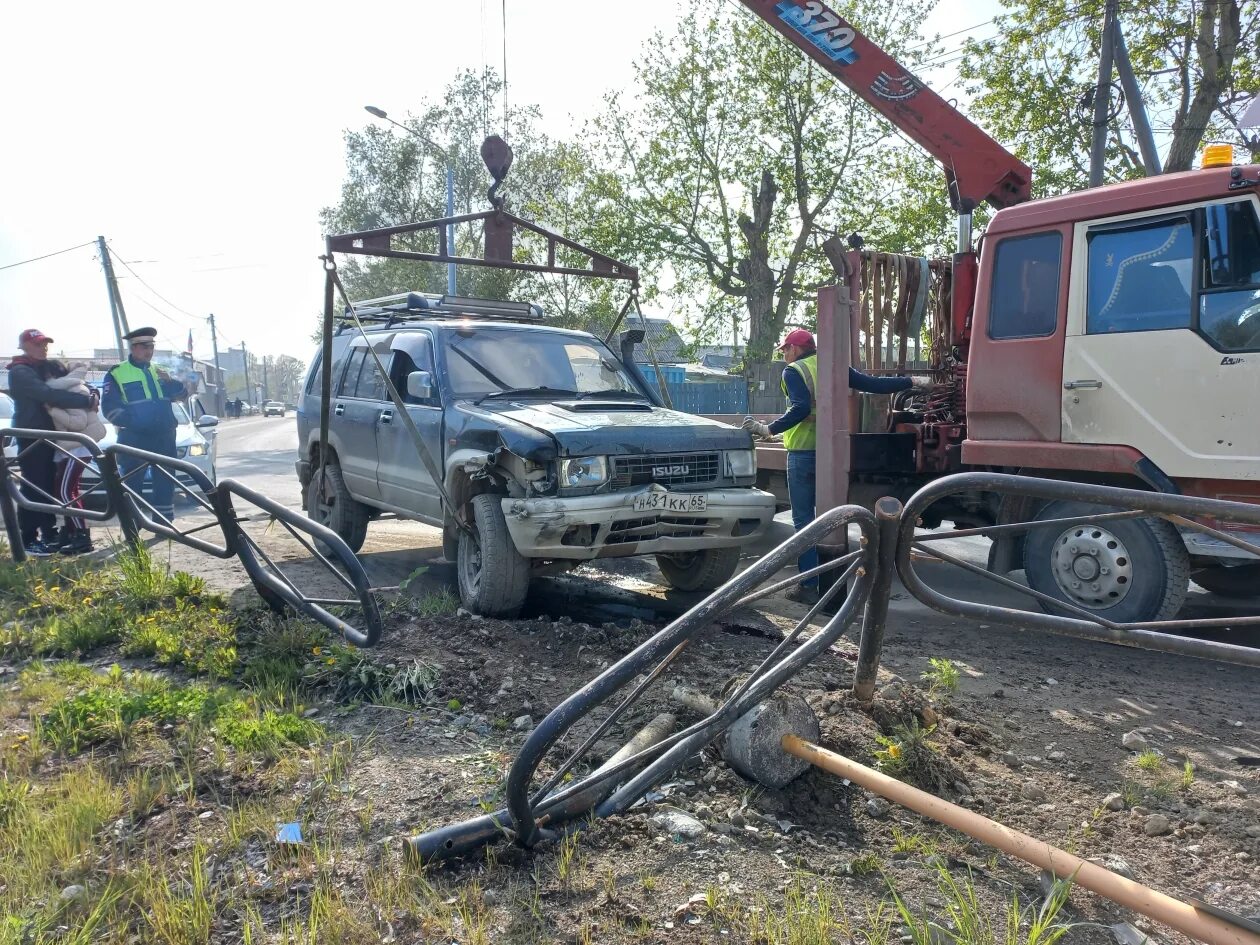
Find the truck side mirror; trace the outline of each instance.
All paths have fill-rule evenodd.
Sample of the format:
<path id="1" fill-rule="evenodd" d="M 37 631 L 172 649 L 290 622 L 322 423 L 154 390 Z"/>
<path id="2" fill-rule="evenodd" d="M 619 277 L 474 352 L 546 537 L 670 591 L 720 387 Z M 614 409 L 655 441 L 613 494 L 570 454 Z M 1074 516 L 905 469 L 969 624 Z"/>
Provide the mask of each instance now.
<path id="1" fill-rule="evenodd" d="M 432 376 L 430 372 L 424 371 L 413 371 L 408 374 L 406 386 L 408 395 L 415 399 L 423 401 L 428 400 L 432 397 L 433 391 Z"/>

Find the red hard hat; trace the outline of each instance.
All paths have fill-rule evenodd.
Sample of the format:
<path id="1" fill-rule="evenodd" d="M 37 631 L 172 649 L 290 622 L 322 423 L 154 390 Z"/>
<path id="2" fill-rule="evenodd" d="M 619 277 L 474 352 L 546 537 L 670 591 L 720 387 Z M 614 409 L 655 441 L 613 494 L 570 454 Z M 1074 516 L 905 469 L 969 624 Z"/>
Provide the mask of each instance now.
<path id="1" fill-rule="evenodd" d="M 812 333 L 804 329 L 795 329 L 788 333 L 777 350 L 782 350 L 789 346 L 797 346 L 811 348 L 816 347 L 815 340 Z"/>

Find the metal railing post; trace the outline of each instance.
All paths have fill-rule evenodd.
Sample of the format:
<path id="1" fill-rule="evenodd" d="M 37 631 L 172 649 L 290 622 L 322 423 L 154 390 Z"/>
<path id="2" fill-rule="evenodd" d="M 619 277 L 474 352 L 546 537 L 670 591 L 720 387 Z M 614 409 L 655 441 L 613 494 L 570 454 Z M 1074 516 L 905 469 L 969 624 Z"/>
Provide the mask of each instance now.
<path id="1" fill-rule="evenodd" d="M 125 499 L 126 488 L 122 481 L 116 455 L 111 451 L 106 451 L 97 461 L 97 467 L 111 507 L 117 519 L 127 545 L 138 545 L 141 540 L 139 531 L 129 506 Z"/>
<path id="2" fill-rule="evenodd" d="M 877 525 L 876 568 L 870 596 L 867 600 L 862 625 L 856 673 L 853 688 L 854 695 L 861 702 L 870 702 L 873 698 L 876 678 L 879 666 L 890 598 L 891 584 L 895 569 L 898 536 L 902 506 L 896 498 L 885 496 L 877 501 L 874 508 Z"/>

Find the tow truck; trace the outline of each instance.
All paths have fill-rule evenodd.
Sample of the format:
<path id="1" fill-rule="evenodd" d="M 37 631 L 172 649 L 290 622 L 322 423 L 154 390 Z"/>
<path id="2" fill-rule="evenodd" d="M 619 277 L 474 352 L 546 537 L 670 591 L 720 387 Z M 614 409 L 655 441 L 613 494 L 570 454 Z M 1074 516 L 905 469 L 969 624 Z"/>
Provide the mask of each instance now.
<path id="1" fill-rule="evenodd" d="M 924 260 L 826 243 L 841 283 L 819 292 L 818 509 L 893 495 L 903 500 L 932 478 L 963 470 L 990 470 L 1260 504 L 1260 250 L 1260 166 L 1235 166 L 1229 146 L 1208 146 L 1201 170 L 1151 177 L 1034 201 L 1031 169 L 824 3 L 814 0 L 741 0 L 750 9 L 941 163 L 958 223 L 957 250 L 950 259 Z M 1039 529 L 1027 539 L 1016 530 L 992 542 L 987 566 L 998 574 L 1023 569 L 1031 588 L 1120 622 L 1170 619 L 1184 603 L 1190 578 L 1213 593 L 1260 597 L 1260 560 L 1249 550 L 1157 518 L 1107 521 L 1090 528 Z M 935 508 L 930 528 L 949 520 L 958 528 L 1070 518 L 1083 512 L 1072 505 L 976 493 Z M 927 361 L 938 383 L 927 396 L 898 395 L 881 414 L 860 405 L 845 383 L 850 362 L 875 373 L 905 371 L 908 346 L 918 347 L 922 336 L 931 337 Z M 972 213 L 985 202 L 996 210 L 976 249 Z M 761 481 L 772 481 L 783 462 L 773 449 L 760 449 Z"/>

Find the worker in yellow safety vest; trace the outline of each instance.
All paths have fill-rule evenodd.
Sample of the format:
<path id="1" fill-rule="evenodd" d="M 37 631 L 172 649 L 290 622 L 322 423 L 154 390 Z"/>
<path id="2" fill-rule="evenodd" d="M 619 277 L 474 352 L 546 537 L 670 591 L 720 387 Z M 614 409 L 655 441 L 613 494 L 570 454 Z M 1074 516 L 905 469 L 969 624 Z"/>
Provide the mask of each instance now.
<path id="1" fill-rule="evenodd" d="M 186 399 L 188 392 L 185 383 L 174 379 L 152 363 L 155 348 L 156 328 L 137 328 L 124 336 L 129 343 L 130 352 L 127 361 L 113 367 L 106 375 L 101 403 L 102 413 L 117 428 L 119 444 L 171 457 L 176 457 L 176 418 L 171 402 Z M 173 482 L 169 476 L 154 468 L 150 475 L 151 482 L 148 501 L 155 511 L 169 522 L 174 519 Z M 144 464 L 144 459 L 121 451 L 118 455 L 118 464 L 127 487 L 138 493 L 142 492 L 142 482 L 128 475 Z"/>
<path id="2" fill-rule="evenodd" d="M 765 439 L 781 433 L 787 454 L 787 483 L 794 527 L 798 532 L 814 520 L 816 506 L 817 382 L 818 372 L 816 343 L 813 335 L 805 329 L 795 329 L 789 332 L 779 347 L 786 363 L 780 387 L 790 403 L 787 412 L 769 424 L 747 417 L 741 427 L 760 439 Z M 864 393 L 888 394 L 913 388 L 926 389 L 932 385 L 931 378 L 879 377 L 866 374 L 850 366 L 848 377 L 849 387 Z M 817 578 L 813 577 L 793 586 L 786 595 L 789 599 L 804 603 L 817 601 Z M 817 547 L 811 547 L 798 559 L 798 569 L 803 574 L 818 566 Z"/>

